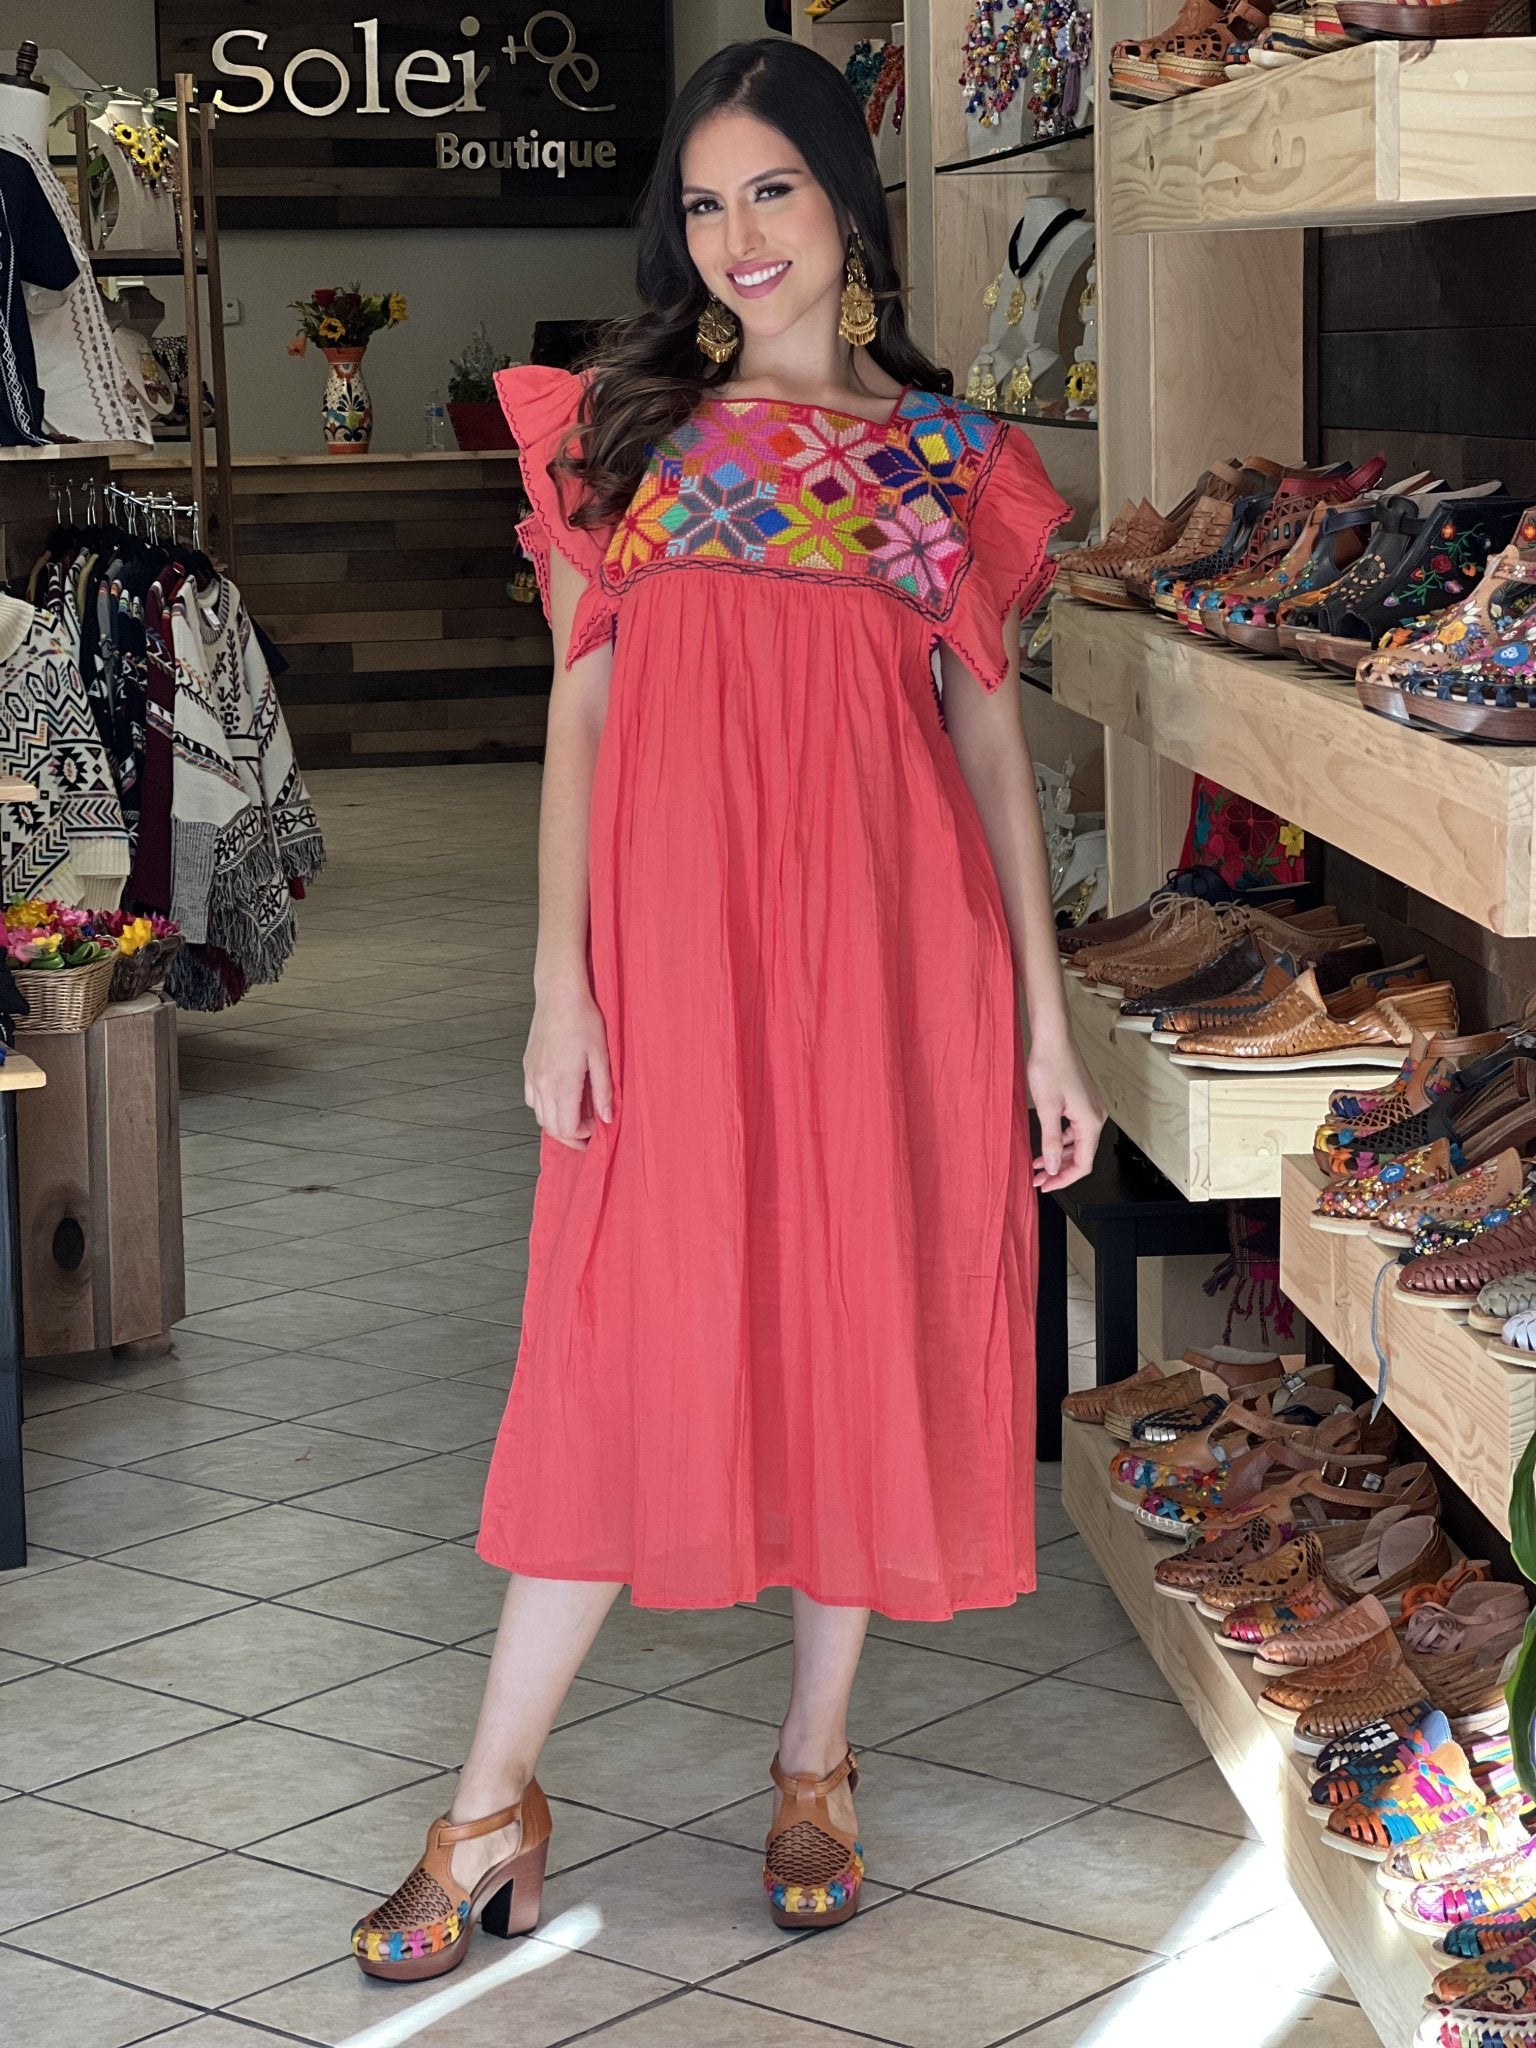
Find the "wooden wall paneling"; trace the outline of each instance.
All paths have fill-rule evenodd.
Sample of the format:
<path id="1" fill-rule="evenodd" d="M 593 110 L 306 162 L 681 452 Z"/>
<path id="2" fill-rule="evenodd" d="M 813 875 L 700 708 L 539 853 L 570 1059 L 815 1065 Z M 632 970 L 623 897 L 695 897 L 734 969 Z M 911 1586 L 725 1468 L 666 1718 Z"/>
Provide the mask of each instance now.
<path id="1" fill-rule="evenodd" d="M 959 81 L 965 34 L 972 10 L 972 0 L 927 0 L 921 9 L 928 23 L 928 53 L 927 76 L 931 108 L 930 124 L 931 164 L 951 163 L 968 155 L 967 124 Z M 909 22 L 909 45 L 913 31 Z"/>
<path id="2" fill-rule="evenodd" d="M 431 759 L 430 738 L 442 740 L 444 760 L 535 752 L 542 746 L 551 658 L 550 636 L 538 606 L 513 599 L 508 586 L 520 489 L 516 456 L 446 455 L 347 463 L 307 458 L 250 458 L 236 465 L 236 520 L 242 543 L 242 590 L 252 615 L 274 639 L 288 665 L 277 684 L 302 765 L 317 767 L 379 760 L 401 743 L 380 738 L 385 731 L 412 735 L 413 758 Z M 134 464 L 138 481 L 159 489 L 176 477 L 176 464 Z"/>
<path id="3" fill-rule="evenodd" d="M 1008 239 L 1025 203 L 1034 198 L 1059 198 L 1086 211 L 1092 208 L 1092 172 L 1087 168 L 1071 171 L 1045 168 L 1039 158 L 1026 157 L 1007 167 L 989 171 L 949 172 L 934 178 L 934 195 L 939 359 L 954 372 L 957 391 L 963 392 L 967 370 L 986 339 L 990 317 L 981 293 L 995 278 L 1007 252 Z"/>
<path id="4" fill-rule="evenodd" d="M 908 323 L 914 339 L 930 356 L 936 352 L 936 311 L 934 286 L 933 151 L 935 34 L 933 0 L 908 0 L 904 18 L 905 107 L 903 125 L 906 147 L 907 180 L 904 198 L 906 249 L 903 276 L 908 292 Z"/>

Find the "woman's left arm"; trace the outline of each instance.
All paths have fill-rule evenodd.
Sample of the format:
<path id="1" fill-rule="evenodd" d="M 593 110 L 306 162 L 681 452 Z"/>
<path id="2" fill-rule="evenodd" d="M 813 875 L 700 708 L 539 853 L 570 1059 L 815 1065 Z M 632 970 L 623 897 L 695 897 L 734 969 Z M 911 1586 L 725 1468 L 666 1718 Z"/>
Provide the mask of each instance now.
<path id="1" fill-rule="evenodd" d="M 958 762 L 972 793 L 992 855 L 1024 993 L 1029 1026 L 1028 1085 L 1041 1130 L 1041 1154 L 1034 1166 L 1035 1186 L 1043 1192 L 1065 1187 L 1089 1173 L 1105 1118 L 1104 1106 L 1077 1053 L 1069 1025 L 1050 894 L 1048 860 L 1031 755 L 1022 723 L 1016 683 L 988 693 L 959 657 L 941 642 L 940 658 L 946 723 Z M 1015 610 L 1003 626 L 1008 676 L 1018 675 L 1018 618 Z"/>

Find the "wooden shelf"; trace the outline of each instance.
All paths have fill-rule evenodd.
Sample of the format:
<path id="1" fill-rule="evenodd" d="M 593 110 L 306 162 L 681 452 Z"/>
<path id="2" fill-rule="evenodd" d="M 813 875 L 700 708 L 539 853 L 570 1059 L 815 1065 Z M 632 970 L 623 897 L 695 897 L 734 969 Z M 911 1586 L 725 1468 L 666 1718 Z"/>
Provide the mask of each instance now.
<path id="1" fill-rule="evenodd" d="M 115 250 L 111 248 L 91 252 L 89 258 L 92 273 L 99 277 L 114 277 L 124 275 L 182 275 L 185 269 L 181 252 Z M 206 256 L 198 256 L 195 260 L 196 274 L 206 276 L 208 268 Z"/>
<path id="2" fill-rule="evenodd" d="M 1111 1503 L 1106 1470 L 1115 1445 L 1099 1428 L 1065 1422 L 1062 1498 L 1086 1543 L 1261 1837 L 1279 1854 L 1290 1882 L 1384 2042 L 1405 2043 L 1413 2038 L 1434 1973 L 1434 1951 L 1403 1929 L 1386 1908 L 1373 1863 L 1326 1848 L 1319 1825 L 1305 1813 L 1309 1778 L 1283 1727 L 1271 1721 L 1254 1703 L 1261 1686 L 1249 1659 L 1234 1657 L 1217 1646 L 1213 1626 L 1198 1616 L 1192 1604 L 1164 1597 L 1153 1587 L 1152 1565 L 1174 1547 L 1158 1541 Z"/>
<path id="3" fill-rule="evenodd" d="M 1058 700 L 1184 767 L 1196 770 L 1505 937 L 1536 936 L 1536 749 L 1457 745 L 1364 711 L 1350 683 L 1292 663 L 1246 656 L 1141 615 L 1058 600 L 1053 609 L 1053 681 Z"/>
<path id="4" fill-rule="evenodd" d="M 1536 88 L 1536 37 L 1371 42 L 1275 68 L 1152 108 L 1116 111 L 1108 123 L 1108 212 L 1113 227 L 1122 233 L 1397 224 L 1438 217 L 1517 210 L 1536 206 L 1536 128 L 1529 115 Z"/>
<path id="5" fill-rule="evenodd" d="M 1168 1049 L 1153 1044 L 1148 1034 L 1115 1031 L 1117 1004 L 1085 990 L 1079 977 L 1065 979 L 1075 1041 L 1105 1100 L 1110 1118 L 1189 1200 L 1273 1198 L 1280 1194 L 1282 1156 L 1309 1147 L 1332 1088 L 1382 1085 L 1382 1067 L 1248 1075 L 1173 1066 Z"/>
<path id="6" fill-rule="evenodd" d="M 45 1087 L 47 1077 L 43 1070 L 27 1055 L 9 1049 L 0 1068 L 0 1093 L 15 1092 Z"/>
<path id="7" fill-rule="evenodd" d="M 149 454 L 148 444 L 125 441 L 93 442 L 73 442 L 51 443 L 40 446 L 15 446 L 0 451 L 0 462 L 64 463 L 109 460 L 115 462 Z"/>
<path id="8" fill-rule="evenodd" d="M 1078 142 L 1091 139 L 1094 133 L 1093 125 L 1089 125 L 1054 137 L 1037 138 L 978 156 L 962 158 L 934 166 L 935 175 L 960 174 L 979 171 L 983 172 L 1010 165 L 1020 170 L 1031 169 L 1027 159 L 1045 152 L 1064 148 Z"/>
<path id="9" fill-rule="evenodd" d="M 1390 1366 L 1385 1404 L 1491 1522 L 1507 1535 L 1512 1474 L 1536 1426 L 1536 1373 L 1505 1365 L 1487 1355 L 1489 1340 L 1450 1313 L 1399 1305 L 1392 1297 L 1390 1278 L 1382 1287 L 1378 1328 Z M 1371 1336 L 1374 1291 L 1381 1268 L 1393 1255 L 1366 1236 L 1313 1230 L 1308 1219 L 1324 1177 L 1308 1155 L 1285 1159 L 1282 1172 L 1281 1283 L 1283 1290 L 1322 1335 L 1372 1387 L 1379 1370 Z"/>
<path id="10" fill-rule="evenodd" d="M 32 802 L 37 799 L 38 791 L 35 785 L 23 779 L 0 773 L 0 803 L 11 803 Z"/>

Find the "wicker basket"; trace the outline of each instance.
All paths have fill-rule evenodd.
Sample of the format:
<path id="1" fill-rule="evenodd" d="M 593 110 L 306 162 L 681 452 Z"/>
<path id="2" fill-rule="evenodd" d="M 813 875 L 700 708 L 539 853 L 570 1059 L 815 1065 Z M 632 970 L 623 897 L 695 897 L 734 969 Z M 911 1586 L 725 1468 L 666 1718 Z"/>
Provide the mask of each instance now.
<path id="1" fill-rule="evenodd" d="M 160 987 L 172 962 L 184 943 L 181 934 L 173 934 L 165 938 L 153 940 L 133 954 L 116 956 L 110 986 L 110 1002 L 124 1002 L 134 1000 Z"/>
<path id="2" fill-rule="evenodd" d="M 105 1010 L 118 957 L 115 952 L 88 966 L 50 970 L 13 968 L 15 983 L 30 1005 L 29 1015 L 16 1021 L 21 1033 L 73 1033 L 87 1030 Z"/>

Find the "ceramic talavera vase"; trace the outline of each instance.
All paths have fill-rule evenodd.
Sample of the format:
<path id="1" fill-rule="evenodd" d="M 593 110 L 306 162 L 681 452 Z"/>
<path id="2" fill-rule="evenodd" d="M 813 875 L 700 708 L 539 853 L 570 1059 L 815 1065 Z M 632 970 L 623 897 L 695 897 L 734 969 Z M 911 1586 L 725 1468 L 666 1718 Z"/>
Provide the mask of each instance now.
<path id="1" fill-rule="evenodd" d="M 371 398 L 361 370 L 365 347 L 327 347 L 322 350 L 329 366 L 324 394 L 323 429 L 327 453 L 339 455 L 367 454 L 369 448 L 373 421 Z"/>

